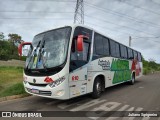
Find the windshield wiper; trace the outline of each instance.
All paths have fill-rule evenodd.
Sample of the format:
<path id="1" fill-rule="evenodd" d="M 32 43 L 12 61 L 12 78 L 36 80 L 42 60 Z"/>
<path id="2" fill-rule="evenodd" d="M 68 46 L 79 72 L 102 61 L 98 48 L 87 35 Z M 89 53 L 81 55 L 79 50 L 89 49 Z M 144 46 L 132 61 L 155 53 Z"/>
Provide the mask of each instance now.
<path id="1" fill-rule="evenodd" d="M 40 40 L 36 47 L 32 52 L 31 56 L 26 67 L 27 70 L 28 68 L 28 67 L 33 57 L 34 57 L 38 47 L 39 47 L 41 42 Z M 33 46 L 31 44 L 31 46 L 33 50 Z M 33 63 L 32 62 L 32 64 L 33 64 Z"/>
<path id="2" fill-rule="evenodd" d="M 43 40 L 41 46 L 40 47 L 38 59 L 40 60 L 38 60 L 39 62 L 42 61 L 43 69 L 44 67 L 45 71 L 47 71 L 47 67 L 46 67 L 43 57 L 44 59 L 44 51 L 45 53 L 44 48 L 45 44 L 45 40 Z"/>

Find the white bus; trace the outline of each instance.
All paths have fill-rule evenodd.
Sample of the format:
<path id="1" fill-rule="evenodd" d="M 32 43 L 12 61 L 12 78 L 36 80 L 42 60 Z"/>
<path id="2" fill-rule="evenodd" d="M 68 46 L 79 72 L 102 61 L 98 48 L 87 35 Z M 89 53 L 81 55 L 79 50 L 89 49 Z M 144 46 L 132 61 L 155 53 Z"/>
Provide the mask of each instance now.
<path id="1" fill-rule="evenodd" d="M 24 79 L 23 83 L 24 85 L 25 91 L 31 94 L 43 97 L 51 98 L 56 99 L 68 99 L 90 93 L 91 93 L 94 99 L 100 97 L 102 92 L 108 87 L 113 86 L 125 82 L 129 82 L 132 84 L 134 84 L 136 78 L 140 77 L 142 74 L 142 60 L 141 53 L 126 46 L 103 35 L 88 27 L 80 25 L 73 25 L 71 26 L 67 26 L 55 29 L 41 33 L 35 36 L 33 40 L 27 57 L 26 64 L 24 70 Z"/>

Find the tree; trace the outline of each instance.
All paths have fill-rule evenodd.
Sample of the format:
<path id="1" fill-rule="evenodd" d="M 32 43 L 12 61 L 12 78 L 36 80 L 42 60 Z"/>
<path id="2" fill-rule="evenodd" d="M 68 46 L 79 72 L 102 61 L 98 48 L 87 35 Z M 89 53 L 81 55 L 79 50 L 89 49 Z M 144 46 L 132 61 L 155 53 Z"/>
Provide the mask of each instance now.
<path id="1" fill-rule="evenodd" d="M 12 44 L 11 49 L 11 54 L 12 58 L 16 58 L 18 55 L 18 45 L 23 41 L 21 40 L 22 38 L 20 35 L 16 34 L 11 33 L 13 34 L 8 34 L 9 39 L 7 40 Z"/>
<path id="2" fill-rule="evenodd" d="M 3 41 L 4 40 L 4 36 L 5 37 L 3 32 L 0 32 L 0 41 Z"/>
<path id="3" fill-rule="evenodd" d="M 158 68 L 158 64 L 154 61 L 157 61 L 153 59 L 149 59 L 149 67 L 155 70 L 159 69 Z"/>
<path id="4" fill-rule="evenodd" d="M 11 49 L 10 44 L 12 44 L 7 41 L 0 41 L 0 60 L 8 60 L 10 55 L 11 55 L 11 51 L 10 53 Z"/>
<path id="5" fill-rule="evenodd" d="M 148 63 L 149 65 L 148 61 L 145 60 L 143 56 L 142 57 L 143 67 L 146 68 L 150 67 L 149 66 Z"/>
<path id="6" fill-rule="evenodd" d="M 16 34 L 8 34 L 9 39 L 7 40 L 14 43 L 12 44 L 16 44 L 14 45 L 19 44 L 20 44 L 22 40 L 22 37 L 20 35 Z"/>

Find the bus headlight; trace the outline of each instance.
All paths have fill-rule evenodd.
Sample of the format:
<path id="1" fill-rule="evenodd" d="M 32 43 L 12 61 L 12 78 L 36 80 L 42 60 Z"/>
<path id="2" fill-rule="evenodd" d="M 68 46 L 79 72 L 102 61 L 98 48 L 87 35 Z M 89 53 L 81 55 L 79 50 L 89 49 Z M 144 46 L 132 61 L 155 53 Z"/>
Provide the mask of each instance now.
<path id="1" fill-rule="evenodd" d="M 57 86 L 62 83 L 65 79 L 65 77 L 62 77 L 50 83 L 49 84 L 50 87 L 52 88 Z"/>
<path id="2" fill-rule="evenodd" d="M 24 76 L 23 79 L 24 84 L 25 84 L 29 83 L 27 81 L 27 77 Z"/>

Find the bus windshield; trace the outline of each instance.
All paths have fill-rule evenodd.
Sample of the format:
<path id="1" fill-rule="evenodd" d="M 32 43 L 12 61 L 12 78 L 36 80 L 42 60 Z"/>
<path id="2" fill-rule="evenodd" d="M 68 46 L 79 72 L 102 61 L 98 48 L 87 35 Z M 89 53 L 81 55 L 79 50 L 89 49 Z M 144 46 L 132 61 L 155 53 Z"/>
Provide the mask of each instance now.
<path id="1" fill-rule="evenodd" d="M 43 69 L 52 68 L 60 65 L 64 63 L 66 58 L 67 54 L 68 45 L 71 32 L 71 27 L 63 27 L 65 28 L 61 28 L 49 31 L 36 35 L 33 40 L 32 45 L 30 48 L 26 61 L 26 63 L 25 67 L 28 69 Z"/>

